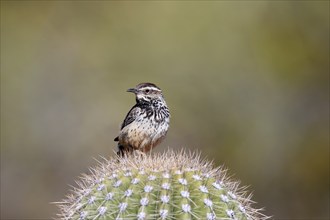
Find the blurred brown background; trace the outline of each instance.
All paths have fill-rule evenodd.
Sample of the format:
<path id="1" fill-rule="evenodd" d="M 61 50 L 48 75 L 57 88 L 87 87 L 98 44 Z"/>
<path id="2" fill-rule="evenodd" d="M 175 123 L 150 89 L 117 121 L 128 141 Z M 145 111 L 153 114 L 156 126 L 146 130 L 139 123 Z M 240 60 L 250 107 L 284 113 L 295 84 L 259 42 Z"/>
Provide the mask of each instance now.
<path id="1" fill-rule="evenodd" d="M 57 208 L 49 202 L 62 200 L 79 175 L 98 163 L 93 158 L 112 155 L 115 145 L 113 141 L 128 110 L 134 103 L 134 97 L 125 90 L 147 80 L 155 83 L 162 88 L 172 114 L 171 127 L 165 142 L 156 151 L 164 151 L 167 147 L 197 149 L 217 165 L 224 164 L 236 178 L 241 180 L 243 185 L 249 185 L 258 207 L 266 207 L 265 213 L 279 219 L 329 219 L 329 1 L 224 1 L 206 2 L 166 1 L 162 2 L 136 1 L 114 2 L 100 1 L 1 1 L 1 219 L 49 219 L 55 216 Z"/>

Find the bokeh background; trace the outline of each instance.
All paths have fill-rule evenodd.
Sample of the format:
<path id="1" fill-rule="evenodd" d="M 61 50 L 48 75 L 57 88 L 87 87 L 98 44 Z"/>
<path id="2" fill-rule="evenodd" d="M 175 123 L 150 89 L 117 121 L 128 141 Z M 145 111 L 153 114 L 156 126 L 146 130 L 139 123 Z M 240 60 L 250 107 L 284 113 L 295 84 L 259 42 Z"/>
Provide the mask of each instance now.
<path id="1" fill-rule="evenodd" d="M 97 164 L 93 158 L 112 156 L 115 145 L 113 140 L 125 115 L 134 102 L 134 97 L 125 90 L 141 82 L 150 81 L 162 88 L 172 114 L 170 130 L 166 139 L 156 151 L 163 151 L 167 148 L 198 150 L 216 165 L 224 164 L 232 175 L 253 192 L 257 207 L 266 207 L 265 213 L 277 219 L 329 219 L 329 1 L 158 1 L 1 1 L 1 219 L 49 219 L 56 216 L 57 208 L 49 203 L 62 200 L 78 176 Z"/>

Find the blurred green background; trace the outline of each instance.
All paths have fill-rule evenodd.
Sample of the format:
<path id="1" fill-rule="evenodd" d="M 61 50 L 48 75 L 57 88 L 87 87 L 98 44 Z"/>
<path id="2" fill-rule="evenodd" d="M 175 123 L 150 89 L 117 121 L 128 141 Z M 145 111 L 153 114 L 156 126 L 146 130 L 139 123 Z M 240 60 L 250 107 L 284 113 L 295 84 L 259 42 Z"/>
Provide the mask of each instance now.
<path id="1" fill-rule="evenodd" d="M 113 141 L 128 110 L 134 103 L 134 97 L 125 90 L 141 82 L 150 81 L 162 88 L 172 114 L 170 130 L 166 139 L 156 151 L 164 151 L 167 147 L 176 148 L 198 149 L 206 157 L 217 165 L 224 164 L 243 185 L 249 185 L 257 203 L 256 207 L 266 207 L 265 213 L 277 219 L 329 219 L 329 1 L 179 1 L 166 1 L 160 2 L 138 1 L 1 1 L 1 219 L 48 219 L 55 216 L 57 208 L 49 202 L 62 200 L 78 176 L 98 163 L 92 158 L 112 155 L 116 145 Z"/>

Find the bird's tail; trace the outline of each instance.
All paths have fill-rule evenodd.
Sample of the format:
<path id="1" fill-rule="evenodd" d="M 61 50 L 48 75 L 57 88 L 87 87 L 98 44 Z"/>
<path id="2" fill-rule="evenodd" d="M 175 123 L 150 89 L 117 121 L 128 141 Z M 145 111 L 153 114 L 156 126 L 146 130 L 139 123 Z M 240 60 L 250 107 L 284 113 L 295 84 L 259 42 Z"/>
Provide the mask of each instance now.
<path id="1" fill-rule="evenodd" d="M 125 153 L 124 151 L 124 147 L 122 145 L 118 143 L 117 148 L 117 155 L 120 157 L 124 157 Z"/>
<path id="2" fill-rule="evenodd" d="M 118 143 L 117 148 L 117 155 L 120 157 L 124 157 L 129 155 L 132 154 L 133 150 L 131 147 L 124 147 L 122 144 Z"/>

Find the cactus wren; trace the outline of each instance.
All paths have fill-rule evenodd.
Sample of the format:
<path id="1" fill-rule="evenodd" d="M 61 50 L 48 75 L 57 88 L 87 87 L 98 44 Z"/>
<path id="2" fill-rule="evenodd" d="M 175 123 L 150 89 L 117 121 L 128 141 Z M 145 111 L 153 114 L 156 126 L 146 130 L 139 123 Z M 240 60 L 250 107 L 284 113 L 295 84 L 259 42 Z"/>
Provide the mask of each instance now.
<path id="1" fill-rule="evenodd" d="M 140 83 L 134 88 L 128 89 L 127 92 L 133 92 L 136 96 L 136 103 L 127 114 L 121 126 L 121 129 L 118 136 L 113 140 L 118 142 L 118 150 L 117 155 L 122 156 L 127 155 L 135 150 L 137 150 L 144 153 L 149 151 L 163 140 L 169 128 L 170 114 L 162 93 L 161 89 L 154 84 L 150 83 Z"/>

